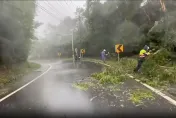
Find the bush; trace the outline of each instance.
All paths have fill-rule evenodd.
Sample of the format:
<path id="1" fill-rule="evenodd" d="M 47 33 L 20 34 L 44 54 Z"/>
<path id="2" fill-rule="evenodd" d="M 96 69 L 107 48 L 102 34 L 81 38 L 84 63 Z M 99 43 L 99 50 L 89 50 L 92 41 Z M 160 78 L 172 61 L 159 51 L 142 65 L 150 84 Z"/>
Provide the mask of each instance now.
<path id="1" fill-rule="evenodd" d="M 0 76 L 0 84 L 3 84 L 4 85 L 15 81 L 16 80 L 21 78 L 26 74 L 32 71 L 32 70 L 36 70 L 36 69 L 40 68 L 40 65 L 32 62 L 25 62 L 18 64 L 14 64 L 10 67 L 12 68 L 5 69 L 1 69 Z"/>
<path id="2" fill-rule="evenodd" d="M 128 76 L 126 76 L 126 72 L 127 74 L 128 72 L 133 70 L 134 66 L 136 65 L 136 61 L 134 59 L 122 58 L 119 62 L 115 61 L 108 61 L 108 64 L 113 66 L 109 67 L 105 67 L 104 71 L 100 73 L 96 73 L 92 74 L 92 78 L 93 77 L 98 80 L 99 80 L 99 83 L 102 84 L 119 84 L 126 80 L 127 78 L 128 80 Z"/>
<path id="3" fill-rule="evenodd" d="M 170 54 L 170 52 L 166 49 L 160 49 L 162 50 L 155 55 L 153 55 L 149 58 L 152 60 L 154 60 L 157 65 L 161 65 L 162 66 L 166 65 L 169 61 L 170 59 L 169 60 Z"/>
<path id="4" fill-rule="evenodd" d="M 170 83 L 175 83 L 176 81 L 176 79 L 175 68 L 169 68 L 164 66 L 169 62 L 170 52 L 166 49 L 160 49 L 160 50 L 157 54 L 153 55 L 150 56 L 144 63 L 142 69 L 142 75 L 143 75 L 147 78 L 147 82 L 151 85 L 156 86 L 161 86 L 165 85 L 169 83 L 172 84 Z"/>
<path id="5" fill-rule="evenodd" d="M 154 60 L 150 59 L 148 59 L 148 60 L 144 62 L 142 69 L 142 74 L 147 76 L 150 77 L 156 77 L 159 73 L 160 71 L 159 70 L 160 68 L 159 67 Z"/>
<path id="6" fill-rule="evenodd" d="M 163 66 L 167 64 L 169 62 L 169 58 L 170 54 L 168 50 L 167 52 L 167 49 L 161 49 L 157 54 L 153 54 L 147 58 L 143 65 L 143 72 L 144 70 L 145 74 L 149 74 L 149 75 L 153 73 L 157 73 L 154 71 L 159 71 L 157 70 L 161 67 L 158 66 Z"/>

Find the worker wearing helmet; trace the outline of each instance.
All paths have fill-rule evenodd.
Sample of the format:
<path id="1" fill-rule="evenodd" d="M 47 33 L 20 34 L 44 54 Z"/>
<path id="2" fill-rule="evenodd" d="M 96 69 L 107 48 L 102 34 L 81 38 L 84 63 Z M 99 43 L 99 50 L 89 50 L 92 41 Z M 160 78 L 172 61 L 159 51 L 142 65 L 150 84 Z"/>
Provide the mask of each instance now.
<path id="1" fill-rule="evenodd" d="M 106 50 L 104 49 L 101 53 L 101 58 L 104 63 L 106 59 Z"/>
<path id="2" fill-rule="evenodd" d="M 149 47 L 150 46 L 145 45 L 143 49 L 141 50 L 140 50 L 138 62 L 137 66 L 134 70 L 134 72 L 139 72 L 140 68 L 141 68 L 142 64 L 145 60 L 145 59 L 149 54 L 150 56 Z"/>

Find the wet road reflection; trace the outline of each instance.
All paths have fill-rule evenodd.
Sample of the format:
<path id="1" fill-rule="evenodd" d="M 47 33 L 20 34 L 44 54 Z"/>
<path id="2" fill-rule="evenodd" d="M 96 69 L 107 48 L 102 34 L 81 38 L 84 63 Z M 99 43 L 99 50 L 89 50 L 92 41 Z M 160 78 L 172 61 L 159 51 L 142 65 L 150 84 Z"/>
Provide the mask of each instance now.
<path id="1" fill-rule="evenodd" d="M 75 67 L 72 63 L 66 63 L 52 64 L 52 66 L 51 70 L 33 83 L 23 89 L 0 103 L 0 112 L 2 113 L 19 112 L 33 112 L 33 111 L 37 112 L 54 113 L 71 114 L 75 114 L 79 113 L 84 114 L 88 114 L 93 113 L 94 109 L 87 94 L 82 91 L 79 90 L 72 87 L 72 83 L 73 83 L 82 79 L 83 79 L 88 76 L 92 73 L 101 70 L 101 66 L 95 66 L 95 64 L 89 63 L 83 64 L 79 64 Z"/>

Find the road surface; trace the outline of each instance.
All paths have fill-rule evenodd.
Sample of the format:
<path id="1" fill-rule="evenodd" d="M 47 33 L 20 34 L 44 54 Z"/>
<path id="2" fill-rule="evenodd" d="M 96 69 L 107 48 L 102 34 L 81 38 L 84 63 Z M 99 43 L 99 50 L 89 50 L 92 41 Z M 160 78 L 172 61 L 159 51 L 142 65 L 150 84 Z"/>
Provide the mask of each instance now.
<path id="1" fill-rule="evenodd" d="M 104 114 L 111 115 L 115 113 L 123 114 L 131 114 L 135 115 L 139 113 L 143 113 L 147 115 L 157 114 L 160 115 L 166 115 L 166 113 L 173 114 L 171 113 L 176 113 L 176 109 L 174 105 L 171 104 L 166 100 L 161 97 L 156 95 L 156 99 L 152 102 L 146 102 L 146 105 L 142 106 L 136 106 L 129 101 L 125 92 L 128 89 L 132 89 L 137 86 L 143 88 L 143 86 L 136 82 L 130 80 L 125 83 L 122 88 L 123 92 L 119 92 L 116 97 L 110 96 L 108 92 L 104 91 L 104 96 L 97 97 L 102 91 L 97 92 L 82 91 L 73 87 L 72 88 L 73 83 L 77 82 L 86 78 L 91 74 L 95 72 L 101 71 L 101 67 L 93 63 L 89 63 L 85 62 L 83 64 L 79 64 L 75 67 L 71 62 L 64 62 L 58 61 L 53 63 L 49 62 L 41 62 L 46 64 L 50 64 L 50 68 L 46 73 L 46 69 L 44 69 L 45 74 L 44 74 L 33 82 L 14 94 L 8 97 L 1 102 L 0 103 L 0 115 L 36 115 L 55 116 L 68 117 L 74 115 L 100 115 Z M 115 105 L 109 105 L 113 103 Z"/>

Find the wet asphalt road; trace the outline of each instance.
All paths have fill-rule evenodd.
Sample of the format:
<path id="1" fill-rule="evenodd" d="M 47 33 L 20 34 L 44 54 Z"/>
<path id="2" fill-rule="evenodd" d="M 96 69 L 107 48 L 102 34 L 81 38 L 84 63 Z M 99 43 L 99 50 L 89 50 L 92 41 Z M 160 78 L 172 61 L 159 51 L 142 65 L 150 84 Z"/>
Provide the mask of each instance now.
<path id="1" fill-rule="evenodd" d="M 53 63 L 51 63 L 52 68 L 44 75 L 31 84 L 26 87 L 10 97 L 0 103 L 0 114 L 6 114 L 10 115 L 12 113 L 16 114 L 21 113 L 32 113 L 37 112 L 35 113 L 58 114 L 62 115 L 67 114 L 89 114 L 93 112 L 93 108 L 91 102 L 90 104 L 89 98 L 85 93 L 72 87 L 73 83 L 83 79 L 91 74 L 91 73 L 96 72 L 101 70 L 101 68 L 91 63 L 85 65 L 85 64 L 78 65 L 75 67 L 72 63 L 68 63 L 57 62 Z"/>
<path id="2" fill-rule="evenodd" d="M 88 93 L 77 89 L 72 87 L 73 83 L 80 81 L 87 77 L 92 73 L 96 72 L 101 71 L 101 67 L 92 63 L 87 63 L 79 64 L 75 67 L 72 63 L 53 62 L 53 63 L 48 62 L 44 64 L 50 63 L 52 67 L 47 73 L 38 79 L 34 82 L 13 95 L 1 102 L 0 103 L 0 115 L 8 114 L 6 115 L 19 114 L 32 113 L 41 114 L 66 116 L 79 114 L 84 115 L 89 115 L 94 114 L 98 115 L 102 113 L 108 112 L 106 113 L 123 112 L 128 111 L 133 113 L 142 112 L 146 110 L 151 112 L 149 113 L 154 113 L 154 111 L 158 111 L 161 113 L 176 113 L 176 108 L 167 101 L 162 98 L 158 96 L 154 104 L 149 102 L 147 107 L 136 107 L 127 100 L 126 95 L 121 93 L 117 93 L 122 99 L 111 98 L 109 96 L 109 101 L 112 100 L 117 107 L 110 107 L 106 104 L 100 100 L 89 101 L 90 99 L 96 95 L 92 95 L 100 93 Z M 143 86 L 133 81 L 127 81 L 123 86 L 122 90 L 129 88 L 133 89 L 134 86 L 139 86 L 143 89 Z M 121 99 L 126 107 L 120 107 L 121 103 Z M 107 99 L 106 101 L 108 101 L 108 97 Z M 102 109 L 102 111 L 99 110 Z"/>

